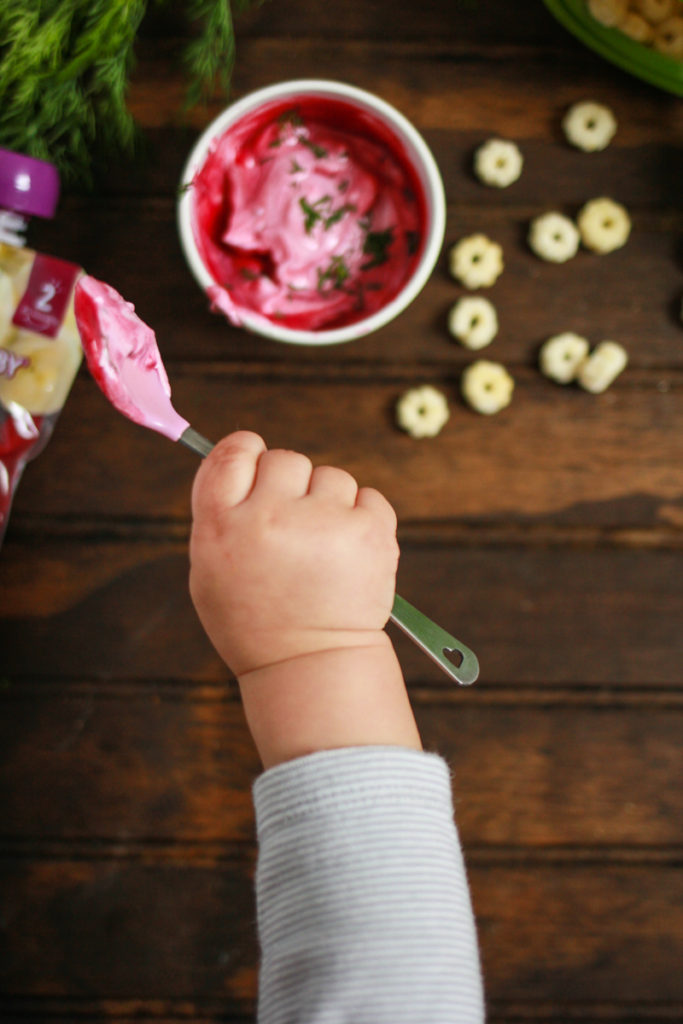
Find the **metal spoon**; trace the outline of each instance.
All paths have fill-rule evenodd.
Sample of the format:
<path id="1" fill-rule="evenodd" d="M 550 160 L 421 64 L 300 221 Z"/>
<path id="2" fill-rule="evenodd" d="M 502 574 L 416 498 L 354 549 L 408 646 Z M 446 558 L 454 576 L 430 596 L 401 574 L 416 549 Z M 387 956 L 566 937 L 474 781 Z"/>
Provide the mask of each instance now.
<path id="1" fill-rule="evenodd" d="M 479 665 L 475 654 L 461 642 L 437 625 L 426 616 L 396 593 L 389 618 L 428 656 L 449 676 L 461 685 L 469 685 L 475 682 L 479 674 Z M 214 446 L 210 441 L 198 433 L 192 427 L 187 427 L 178 439 L 187 447 L 203 457 L 207 456 Z"/>

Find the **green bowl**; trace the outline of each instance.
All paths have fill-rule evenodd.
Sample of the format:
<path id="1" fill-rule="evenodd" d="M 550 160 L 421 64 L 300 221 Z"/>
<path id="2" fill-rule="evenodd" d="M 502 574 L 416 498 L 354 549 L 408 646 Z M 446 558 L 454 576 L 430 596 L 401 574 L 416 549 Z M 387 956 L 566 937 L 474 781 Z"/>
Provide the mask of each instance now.
<path id="1" fill-rule="evenodd" d="M 634 41 L 615 28 L 607 28 L 595 20 L 589 13 L 584 0 L 544 0 L 545 5 L 556 18 L 561 23 L 580 40 L 599 54 L 621 68 L 662 89 L 683 97 L 683 62 L 663 55 L 644 45 Z M 683 2 L 680 9 L 683 15 Z"/>

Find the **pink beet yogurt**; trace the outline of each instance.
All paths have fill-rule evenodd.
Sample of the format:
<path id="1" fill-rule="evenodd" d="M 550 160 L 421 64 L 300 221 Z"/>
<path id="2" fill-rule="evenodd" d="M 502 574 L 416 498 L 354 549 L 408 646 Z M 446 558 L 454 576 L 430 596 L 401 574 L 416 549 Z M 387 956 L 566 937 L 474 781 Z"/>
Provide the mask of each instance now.
<path id="1" fill-rule="evenodd" d="M 189 425 L 172 407 L 169 381 L 159 352 L 154 331 L 138 317 L 132 305 L 110 286 L 90 276 L 82 276 L 77 283 L 74 296 L 74 311 L 88 367 L 102 391 L 119 412 L 133 421 L 177 441 Z"/>
<path id="2" fill-rule="evenodd" d="M 212 301 L 236 325 L 255 316 L 291 329 L 310 331 L 334 329 L 366 318 L 392 301 L 412 275 L 423 251 L 426 205 L 422 186 L 399 140 L 378 117 L 341 99 L 304 94 L 293 100 L 276 100 L 246 114 L 212 142 L 208 155 L 189 186 L 192 192 L 192 231 L 199 254 L 215 283 L 206 289 Z"/>

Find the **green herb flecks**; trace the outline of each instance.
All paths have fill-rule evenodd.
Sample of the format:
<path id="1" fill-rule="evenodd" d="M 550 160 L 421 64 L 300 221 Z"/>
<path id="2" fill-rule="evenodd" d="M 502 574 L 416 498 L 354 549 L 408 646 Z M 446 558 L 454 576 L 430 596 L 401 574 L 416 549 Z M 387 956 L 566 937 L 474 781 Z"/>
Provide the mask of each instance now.
<path id="1" fill-rule="evenodd" d="M 323 200 L 319 200 L 312 204 L 304 197 L 299 198 L 299 204 L 304 214 L 304 225 L 306 233 L 310 234 L 317 221 L 321 219 L 321 215 L 317 208 Z"/>
<path id="2" fill-rule="evenodd" d="M 332 257 L 328 266 L 325 270 L 318 268 L 317 272 L 318 278 L 317 290 L 321 293 L 332 290 L 342 290 L 346 282 L 350 275 L 350 271 L 345 261 L 343 256 L 337 255 Z"/>
<path id="3" fill-rule="evenodd" d="M 340 207 L 329 215 L 325 220 L 324 225 L 326 231 L 333 225 L 341 220 L 347 213 L 355 211 L 355 207 L 350 204 L 345 204 Z"/>
<path id="4" fill-rule="evenodd" d="M 295 127 L 303 126 L 304 122 L 302 116 L 296 108 L 292 108 L 283 112 L 283 113 L 278 116 L 277 120 L 280 125 L 285 125 L 289 124 Z"/>
<path id="5" fill-rule="evenodd" d="M 0 146 L 56 163 L 66 181 L 92 182 L 95 167 L 105 166 L 106 158 L 132 154 L 139 133 L 126 102 L 136 36 L 151 0 L 13 0 L 0 4 Z M 188 78 L 187 102 L 190 106 L 219 87 L 227 95 L 236 54 L 232 10 L 241 12 L 260 0 L 186 0 L 184 7 L 187 19 L 196 25 L 195 36 L 184 52 Z M 156 0 L 155 6 L 168 5 L 170 0 Z"/>
<path id="6" fill-rule="evenodd" d="M 389 259 L 389 252 L 394 240 L 394 228 L 392 227 L 382 231 L 368 231 L 364 242 L 363 253 L 371 258 L 361 266 L 361 270 L 368 270 L 383 264 Z"/>
<path id="7" fill-rule="evenodd" d="M 325 230 L 327 230 L 336 223 L 340 221 L 345 214 L 356 209 L 351 204 L 345 204 L 335 210 L 332 206 L 332 197 L 327 194 L 312 203 L 304 197 L 299 198 L 299 204 L 304 214 L 304 226 L 309 235 L 317 221 L 321 221 Z"/>
<path id="8" fill-rule="evenodd" d="M 328 150 L 308 138 L 301 133 L 298 137 L 299 142 L 306 147 L 311 150 L 311 151 L 317 159 L 322 159 L 328 156 Z"/>

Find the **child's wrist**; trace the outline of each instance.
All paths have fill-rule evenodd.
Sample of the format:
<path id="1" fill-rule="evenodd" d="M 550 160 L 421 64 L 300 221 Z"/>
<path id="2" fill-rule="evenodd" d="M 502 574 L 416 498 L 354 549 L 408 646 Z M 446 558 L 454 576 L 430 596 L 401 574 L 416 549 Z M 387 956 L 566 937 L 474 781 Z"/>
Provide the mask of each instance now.
<path id="1" fill-rule="evenodd" d="M 317 751 L 351 746 L 388 745 L 421 749 L 421 744 L 399 664 L 388 636 L 382 631 L 368 631 L 367 635 L 359 634 L 357 644 L 333 647 L 300 655 L 241 675 L 239 681 L 247 722 L 265 768 Z"/>

